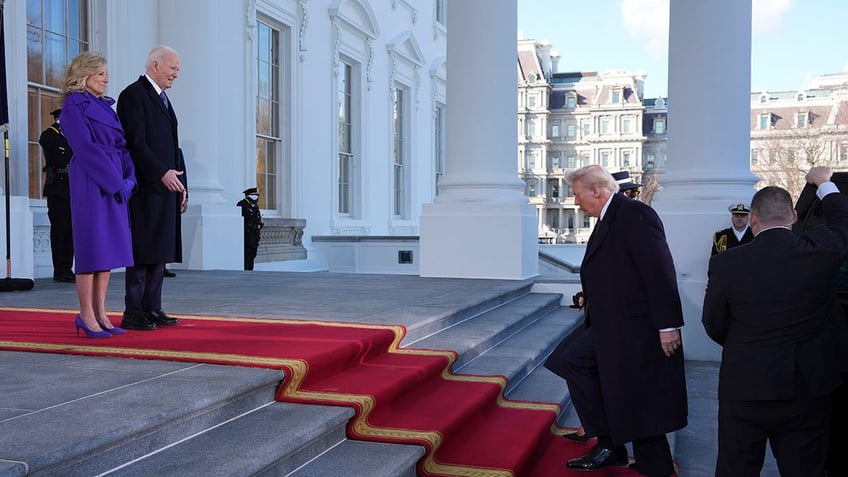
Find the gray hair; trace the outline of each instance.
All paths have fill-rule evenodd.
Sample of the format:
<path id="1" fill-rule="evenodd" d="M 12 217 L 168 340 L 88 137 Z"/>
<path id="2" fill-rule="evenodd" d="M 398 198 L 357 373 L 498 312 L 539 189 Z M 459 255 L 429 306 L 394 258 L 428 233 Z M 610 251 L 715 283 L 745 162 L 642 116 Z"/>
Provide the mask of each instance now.
<path id="1" fill-rule="evenodd" d="M 172 48 L 168 46 L 162 45 L 158 45 L 153 48 L 149 53 L 146 60 L 145 65 L 145 69 L 150 69 L 154 62 L 161 62 L 167 55 L 171 54 L 179 56 L 177 52 Z"/>
<path id="2" fill-rule="evenodd" d="M 605 169 L 598 165 L 588 165 L 577 169 L 567 171 L 565 175 L 566 180 L 570 182 L 578 181 L 586 187 L 594 189 L 597 188 L 604 189 L 614 194 L 619 192 L 620 186 L 610 173 Z"/>

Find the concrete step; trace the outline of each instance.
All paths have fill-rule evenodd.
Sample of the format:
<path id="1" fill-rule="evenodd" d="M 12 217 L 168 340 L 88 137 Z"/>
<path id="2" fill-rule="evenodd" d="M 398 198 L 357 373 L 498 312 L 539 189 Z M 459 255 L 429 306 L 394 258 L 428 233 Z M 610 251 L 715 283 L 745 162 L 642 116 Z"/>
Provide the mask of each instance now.
<path id="1" fill-rule="evenodd" d="M 15 376 L 0 376 L 0 382 L 17 384 L 5 388 L 4 402 L 16 406 L 15 416 L 0 420 L 0 447 L 6 461 L 25 463 L 26 475 L 91 475 L 105 472 L 273 401 L 275 391 L 283 376 L 280 371 L 187 363 L 78 356 L 40 355 L 32 360 L 27 360 L 28 353 L 9 353 L 3 357 L 19 360 Z M 54 403 L 25 401 L 20 397 L 30 394 L 33 386 L 62 388 L 61 398 Z M 53 358 L 51 366 L 40 366 L 37 361 Z M 27 376 L 29 381 L 15 383 L 18 376 Z M 56 366 L 55 361 L 61 361 L 64 366 Z M 99 389 L 91 390 L 92 382 Z M 45 428 L 57 431 L 44 433 Z"/>
<path id="2" fill-rule="evenodd" d="M 425 451 L 423 447 L 412 445 L 403 445 L 356 441 L 345 439 L 302 467 L 287 475 L 289 477 L 416 477 L 417 473 L 416 467 L 419 459 L 424 456 Z"/>
<path id="3" fill-rule="evenodd" d="M 156 451 L 110 471 L 106 475 L 128 477 L 158 475 L 219 475 L 223 476 L 284 475 L 305 464 L 346 439 L 345 430 L 348 421 L 354 414 L 353 409 L 341 407 L 305 405 L 272 402 Z"/>
<path id="4" fill-rule="evenodd" d="M 440 349 L 449 349 L 458 352 L 457 360 L 453 365 L 453 370 L 458 370 L 479 356 L 528 326 L 543 316 L 558 308 L 560 299 L 559 295 L 527 293 L 480 314 L 473 316 L 444 328 L 429 336 L 404 345 L 411 348 Z"/>

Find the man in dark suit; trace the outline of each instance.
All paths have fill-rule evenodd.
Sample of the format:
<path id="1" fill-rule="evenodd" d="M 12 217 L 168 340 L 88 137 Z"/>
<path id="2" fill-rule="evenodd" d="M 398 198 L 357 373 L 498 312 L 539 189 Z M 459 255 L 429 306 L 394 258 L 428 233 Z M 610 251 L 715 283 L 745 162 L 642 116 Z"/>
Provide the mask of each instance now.
<path id="1" fill-rule="evenodd" d="M 572 183 L 575 202 L 586 215 L 600 218 L 589 240 L 580 270 L 587 329 L 565 350 L 563 371 L 575 408 L 588 435 L 598 436 L 598 443 L 585 456 L 567 461 L 568 469 L 594 470 L 613 465 L 628 465 L 625 443 L 632 441 L 637 470 L 644 475 L 668 476 L 675 472 L 666 433 L 683 428 L 687 423 L 687 402 L 682 345 L 679 328 L 684 325 L 673 260 L 666 242 L 662 223 L 654 210 L 645 204 L 618 193 L 619 187 L 613 177 L 600 166 L 590 165 L 568 173 L 567 177 Z"/>
<path id="2" fill-rule="evenodd" d="M 824 475 L 831 407 L 830 396 L 840 381 L 837 348 L 837 333 L 841 312 L 835 288 L 835 277 L 848 249 L 848 200 L 831 181 L 832 170 L 828 167 L 813 167 L 806 176 L 807 182 L 816 185 L 826 222 L 797 235 L 790 228 L 797 218 L 790 195 L 780 187 L 765 187 L 755 194 L 751 204 L 750 222 L 755 238 L 751 243 L 716 255 L 710 259 L 702 321 L 708 335 L 723 347 L 719 381 L 719 428 L 716 476 L 739 476 L 760 475 L 766 446 L 769 440 L 782 477 L 815 477 Z"/>
<path id="3" fill-rule="evenodd" d="M 45 160 L 45 181 L 43 191 L 43 195 L 47 197 L 48 216 L 50 224 L 50 235 L 53 270 L 53 281 L 75 283 L 75 276 L 72 270 L 74 254 L 71 219 L 69 178 L 68 173 L 72 152 L 67 140 L 62 132 L 59 120 L 61 109 L 56 109 L 50 113 L 54 118 L 54 123 L 40 134 L 39 143 L 43 149 Z"/>
<path id="4" fill-rule="evenodd" d="M 129 204 L 133 243 L 134 266 L 126 268 L 125 297 L 125 309 L 121 327 L 130 329 L 153 330 L 158 326 L 178 324 L 178 319 L 167 315 L 162 309 L 161 294 L 166 263 L 181 262 L 181 226 L 180 215 L 187 208 L 187 192 L 184 160 L 179 146 L 177 120 L 173 106 L 164 91 L 172 86 L 179 73 L 179 57 L 173 49 L 165 46 L 157 46 L 150 51 L 146 63 L 146 73 L 123 90 L 119 97 L 117 111 L 124 129 L 128 148 L 134 164 L 138 181 L 138 192 L 131 197 Z"/>
<path id="5" fill-rule="evenodd" d="M 731 221 L 732 227 L 723 229 L 718 231 L 713 234 L 713 243 L 711 251 L 711 255 L 715 255 L 726 250 L 752 241 L 754 237 L 749 226 L 748 219 L 750 210 L 742 202 L 729 207 L 728 209 L 731 214 Z"/>

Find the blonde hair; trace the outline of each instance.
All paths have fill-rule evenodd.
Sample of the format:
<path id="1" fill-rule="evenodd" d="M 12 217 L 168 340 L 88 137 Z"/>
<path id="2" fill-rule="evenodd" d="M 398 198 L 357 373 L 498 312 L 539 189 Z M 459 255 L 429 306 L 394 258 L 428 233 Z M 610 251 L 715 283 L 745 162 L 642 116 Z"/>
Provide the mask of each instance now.
<path id="1" fill-rule="evenodd" d="M 565 175 L 566 180 L 570 182 L 578 181 L 586 187 L 592 189 L 598 188 L 607 190 L 614 194 L 619 192 L 620 186 L 611 174 L 605 169 L 598 165 L 588 165 L 578 169 L 567 171 Z"/>
<path id="2" fill-rule="evenodd" d="M 87 51 L 81 53 L 74 58 L 69 65 L 66 71 L 62 92 L 60 99 L 60 105 L 71 92 L 80 92 L 85 90 L 86 82 L 89 76 L 96 73 L 100 68 L 106 64 L 106 59 L 102 54 L 92 51 Z"/>

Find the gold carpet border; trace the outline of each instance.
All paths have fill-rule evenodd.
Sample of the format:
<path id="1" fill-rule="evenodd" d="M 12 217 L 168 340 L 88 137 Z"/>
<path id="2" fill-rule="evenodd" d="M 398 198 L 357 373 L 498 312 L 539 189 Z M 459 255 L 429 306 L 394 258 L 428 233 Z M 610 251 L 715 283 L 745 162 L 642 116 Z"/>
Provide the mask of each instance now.
<path id="1" fill-rule="evenodd" d="M 198 359 L 207 361 L 220 361 L 254 367 L 257 363 L 269 368 L 281 367 L 290 370 L 290 375 L 284 380 L 282 395 L 297 400 L 324 402 L 328 404 L 349 405 L 354 402 L 360 410 L 351 427 L 358 435 L 397 441 L 407 440 L 426 441 L 432 450 L 426 454 L 422 463 L 425 471 L 433 474 L 452 475 L 463 477 L 514 477 L 515 473 L 508 469 L 491 468 L 441 463 L 435 459 L 435 453 L 444 440 L 439 431 L 425 431 L 373 426 L 368 423 L 368 417 L 376 405 L 374 396 L 349 393 L 328 393 L 306 391 L 299 389 L 308 372 L 309 367 L 307 361 L 231 354 L 190 352 L 144 349 L 132 349 L 97 346 L 0 341 L 0 346 L 25 350 L 56 351 L 74 351 L 84 353 L 108 353 L 112 356 L 170 358 L 186 360 Z M 491 376 L 456 374 L 450 370 L 457 358 L 455 351 L 401 348 L 400 343 L 407 332 L 402 325 L 386 325 L 362 323 L 246 317 L 239 317 L 181 314 L 186 319 L 202 321 L 232 321 L 250 323 L 309 325 L 349 328 L 361 328 L 392 331 L 394 338 L 387 349 L 387 353 L 445 357 L 447 363 L 440 376 L 447 381 L 453 381 L 495 384 L 500 388 L 496 403 L 500 407 L 553 412 L 556 417 L 562 408 L 559 404 L 509 400 L 503 395 L 508 381 L 504 376 Z M 22 311 L 46 313 L 76 313 L 72 310 L 38 308 L 0 307 L 1 311 Z M 554 422 L 551 426 L 551 432 L 560 435 L 567 431 Z"/>

